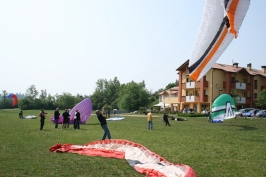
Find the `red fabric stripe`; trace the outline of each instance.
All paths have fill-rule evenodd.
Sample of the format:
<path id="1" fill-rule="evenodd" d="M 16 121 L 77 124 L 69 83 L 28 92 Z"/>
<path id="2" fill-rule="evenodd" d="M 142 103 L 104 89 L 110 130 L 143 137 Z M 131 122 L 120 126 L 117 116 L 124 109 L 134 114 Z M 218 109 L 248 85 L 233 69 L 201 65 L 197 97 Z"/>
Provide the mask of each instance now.
<path id="1" fill-rule="evenodd" d="M 135 166 L 135 170 L 142 174 L 145 174 L 146 176 L 147 177 L 166 177 L 166 175 L 164 175 L 164 174 L 160 172 L 155 170 L 155 169 L 142 168 L 137 166 Z"/>
<path id="2" fill-rule="evenodd" d="M 105 146 L 111 145 L 112 148 L 112 144 L 117 144 L 131 146 L 140 148 L 147 152 L 152 156 L 154 156 L 159 159 L 160 162 L 164 162 L 173 165 L 173 164 L 169 162 L 157 154 L 151 151 L 145 147 L 139 144 L 130 141 L 124 140 L 119 140 L 121 139 L 116 140 L 112 139 L 113 140 L 102 140 L 89 143 L 83 146 L 77 146 L 70 144 L 66 144 L 62 145 L 58 143 L 51 147 L 49 150 L 53 152 L 62 152 L 77 153 L 82 155 L 91 156 L 98 156 L 116 158 L 121 159 L 125 159 L 125 152 L 121 150 L 122 151 L 120 151 L 113 149 L 105 149 Z M 142 168 L 138 166 L 134 166 L 135 170 L 150 177 L 156 176 L 165 177 L 165 175 L 155 169 L 143 168 Z M 185 177 L 196 177 L 196 174 L 192 168 L 186 165 L 180 164 L 178 164 L 174 165 L 178 168 L 186 168 L 185 173 Z M 96 145 L 100 147 L 90 147 L 88 146 L 93 146 Z M 102 147 L 100 146 L 103 145 Z"/>

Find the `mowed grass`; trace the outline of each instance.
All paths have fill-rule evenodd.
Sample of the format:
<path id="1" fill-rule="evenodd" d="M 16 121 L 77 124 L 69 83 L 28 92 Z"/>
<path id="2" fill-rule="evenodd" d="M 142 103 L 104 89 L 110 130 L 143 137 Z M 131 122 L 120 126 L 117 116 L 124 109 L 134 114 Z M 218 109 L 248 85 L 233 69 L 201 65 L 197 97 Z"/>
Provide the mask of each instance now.
<path id="1" fill-rule="evenodd" d="M 124 115 L 125 119 L 120 121 L 109 121 L 108 124 L 113 139 L 126 139 L 141 144 L 164 158 L 172 163 L 179 164 L 185 164 L 191 166 L 199 177 L 219 177 L 223 176 L 230 177 L 261 177 L 266 176 L 266 119 L 253 119 L 253 120 L 241 118 L 228 120 L 223 123 L 208 123 L 206 118 L 187 118 L 188 121 L 177 121 L 169 120 L 171 127 L 165 126 L 161 119 L 161 115 L 155 115 L 153 123 L 155 129 L 151 131 L 147 130 L 147 124 L 146 117 L 139 115 L 130 116 Z M 103 132 L 95 115 L 92 115 L 86 124 L 81 124 L 81 130 L 73 130 L 71 124 L 71 128 L 64 130 L 54 128 L 54 124 L 50 122 L 50 118 L 53 114 L 53 110 L 49 111 L 45 123 L 43 132 L 39 130 L 40 123 L 39 118 L 27 120 L 18 118 L 19 109 L 14 110 L 0 110 L 0 124 L 1 128 L 0 135 L 0 176 L 40 176 L 44 177 L 59 176 L 69 177 L 78 176 L 92 176 L 96 177 L 115 176 L 121 176 L 125 177 L 136 176 L 143 176 L 130 167 L 125 160 L 111 158 L 97 157 L 91 157 L 69 153 L 54 153 L 49 151 L 50 147 L 57 143 L 66 144 L 77 144 L 82 145 L 93 141 L 100 140 Z M 39 110 L 24 111 L 24 115 L 38 115 Z"/>

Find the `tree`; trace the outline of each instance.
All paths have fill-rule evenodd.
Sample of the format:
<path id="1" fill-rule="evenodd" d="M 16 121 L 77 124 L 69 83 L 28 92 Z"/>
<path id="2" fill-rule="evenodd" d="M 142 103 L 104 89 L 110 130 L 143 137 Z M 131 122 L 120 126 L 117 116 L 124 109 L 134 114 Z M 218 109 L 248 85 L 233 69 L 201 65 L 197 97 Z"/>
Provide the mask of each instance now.
<path id="1" fill-rule="evenodd" d="M 231 92 L 231 96 L 234 100 L 235 104 L 235 107 L 237 107 L 237 97 L 239 97 L 239 96 L 236 89 L 232 89 Z"/>
<path id="2" fill-rule="evenodd" d="M 165 90 L 167 90 L 171 88 L 179 86 L 178 85 L 178 81 L 176 80 L 177 81 L 173 83 L 169 83 L 165 88 Z"/>
<path id="3" fill-rule="evenodd" d="M 31 109 L 32 109 L 32 101 L 28 98 L 30 97 L 26 97 L 22 99 L 21 99 L 18 104 L 19 108 L 24 110 Z"/>
<path id="4" fill-rule="evenodd" d="M 35 85 L 31 85 L 26 91 L 26 96 L 30 98 L 32 100 L 36 99 L 36 97 L 37 97 L 39 93 L 36 88 Z"/>
<path id="5" fill-rule="evenodd" d="M 265 106 L 266 108 L 266 91 L 264 90 L 262 90 L 259 95 L 257 100 L 259 101 L 255 104 L 257 108 L 258 107 L 259 107 L 263 109 Z"/>
<path id="6" fill-rule="evenodd" d="M 149 100 L 150 96 L 150 95 L 146 88 L 145 87 L 145 83 L 144 81 L 140 83 L 136 83 L 133 81 L 130 82 L 130 83 L 123 85 L 122 86 L 120 92 L 119 91 L 118 105 L 120 109 L 133 110 L 138 110 L 140 106 L 141 107 L 145 107 L 149 105 L 151 101 Z"/>
<path id="7" fill-rule="evenodd" d="M 109 107 L 116 108 L 117 106 L 117 101 L 118 95 L 120 88 L 120 83 L 117 78 L 116 76 L 113 80 L 106 81 L 108 80 L 104 79 L 99 79 L 96 83 L 96 88 L 94 92 L 91 96 L 91 99 L 93 103 L 93 109 L 100 109 L 104 107 Z"/>
<path id="8" fill-rule="evenodd" d="M 58 99 L 56 101 L 55 105 L 60 108 L 63 109 L 71 108 L 75 106 L 76 102 L 76 98 L 69 93 L 63 93 L 62 95 L 58 95 Z"/>
<path id="9" fill-rule="evenodd" d="M 41 90 L 41 92 L 39 98 L 42 99 L 46 99 L 47 95 L 47 94 L 46 90 Z"/>
<path id="10" fill-rule="evenodd" d="M 6 90 L 2 90 L 2 97 L 4 101 L 6 100 L 7 96 L 7 91 Z"/>

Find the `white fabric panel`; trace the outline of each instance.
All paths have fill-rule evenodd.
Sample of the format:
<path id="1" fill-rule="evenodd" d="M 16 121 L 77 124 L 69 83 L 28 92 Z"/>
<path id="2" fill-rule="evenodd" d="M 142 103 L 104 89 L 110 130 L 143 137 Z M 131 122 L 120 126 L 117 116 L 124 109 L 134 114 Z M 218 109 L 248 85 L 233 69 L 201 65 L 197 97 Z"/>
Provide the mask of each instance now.
<path id="1" fill-rule="evenodd" d="M 249 7 L 250 3 L 250 1 L 248 0 L 240 0 L 237 7 L 235 14 L 235 29 L 237 32 L 238 33 L 244 19 Z"/>
<path id="2" fill-rule="evenodd" d="M 197 81 L 201 79 L 211 68 L 216 62 L 219 58 L 229 45 L 232 41 L 234 38 L 233 34 L 229 33 L 228 32 L 225 38 L 216 52 L 210 61 L 203 70 L 199 76 Z"/>
<path id="3" fill-rule="evenodd" d="M 205 7 L 200 27 L 195 41 L 194 44 L 189 63 L 189 67 L 190 66 L 196 62 L 203 54 L 209 46 L 212 41 L 217 33 L 222 22 L 224 17 L 224 8 L 222 7 L 221 0 L 206 0 Z"/>

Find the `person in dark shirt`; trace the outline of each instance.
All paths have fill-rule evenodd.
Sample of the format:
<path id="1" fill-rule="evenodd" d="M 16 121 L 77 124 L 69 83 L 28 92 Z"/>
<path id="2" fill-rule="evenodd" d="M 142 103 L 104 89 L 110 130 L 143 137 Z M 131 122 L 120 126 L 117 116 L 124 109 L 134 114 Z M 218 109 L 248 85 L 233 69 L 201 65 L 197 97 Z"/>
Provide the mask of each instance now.
<path id="1" fill-rule="evenodd" d="M 23 112 L 22 109 L 19 113 L 19 118 L 21 118 L 22 120 L 23 116 Z"/>
<path id="2" fill-rule="evenodd" d="M 56 108 L 56 109 L 54 113 L 55 127 L 56 130 L 58 128 L 58 124 L 60 113 L 59 112 L 59 108 Z"/>
<path id="3" fill-rule="evenodd" d="M 74 129 L 80 129 L 80 114 L 78 110 L 76 110 L 74 120 Z"/>
<path id="4" fill-rule="evenodd" d="M 46 114 L 48 113 L 44 112 L 44 109 L 41 109 L 41 111 L 39 115 L 40 119 L 40 130 L 43 130 L 43 128 L 45 121 L 45 114 Z"/>
<path id="5" fill-rule="evenodd" d="M 165 113 L 164 112 L 163 119 L 166 124 L 164 125 L 167 126 L 167 125 L 170 126 L 168 119 L 168 115 Z"/>
<path id="6" fill-rule="evenodd" d="M 68 108 L 67 111 L 69 115 L 67 124 L 67 128 L 69 128 L 70 121 L 70 117 L 69 110 Z"/>
<path id="7" fill-rule="evenodd" d="M 63 120 L 62 129 L 65 129 L 66 128 L 69 121 L 69 114 L 67 109 L 65 109 L 65 112 L 61 115 L 63 116 Z"/>
<path id="8" fill-rule="evenodd" d="M 105 117 L 102 115 L 101 111 L 97 110 L 96 109 L 96 114 L 98 119 L 100 123 L 102 128 L 103 128 L 104 132 L 103 137 L 102 135 L 102 140 L 105 140 L 106 136 L 107 136 L 109 140 L 111 139 L 111 135 L 109 130 L 107 126 L 107 122 Z"/>

